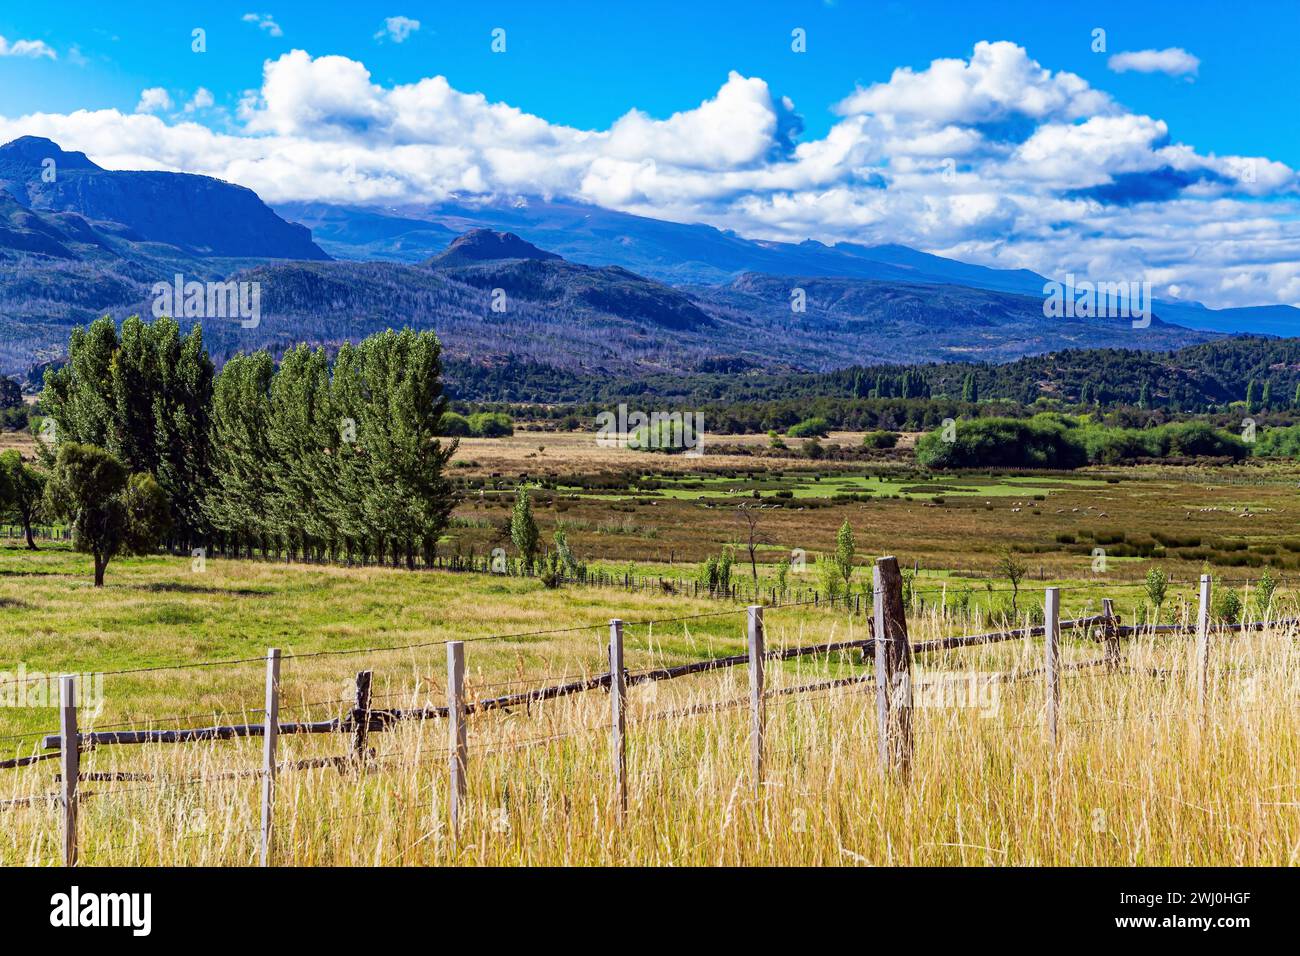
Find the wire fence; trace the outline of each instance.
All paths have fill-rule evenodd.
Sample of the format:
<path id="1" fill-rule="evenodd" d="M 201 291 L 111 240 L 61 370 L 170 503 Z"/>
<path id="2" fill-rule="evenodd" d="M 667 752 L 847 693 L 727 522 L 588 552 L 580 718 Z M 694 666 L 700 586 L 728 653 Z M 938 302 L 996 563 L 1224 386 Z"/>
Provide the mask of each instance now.
<path id="1" fill-rule="evenodd" d="M 77 807 L 85 800 L 177 791 L 252 778 L 262 782 L 263 825 L 240 832 L 260 833 L 263 863 L 271 857 L 274 827 L 274 781 L 281 775 L 321 769 L 361 775 L 387 765 L 409 770 L 445 762 L 451 775 L 453 795 L 463 784 L 465 762 L 611 733 L 614 742 L 616 775 L 622 786 L 627 730 L 748 708 L 751 714 L 752 776 L 763 779 L 767 706 L 816 701 L 840 690 L 860 690 L 876 696 L 883 773 L 907 775 L 910 762 L 912 697 L 968 677 L 912 680 L 912 657 L 930 652 L 1041 638 L 1045 648 L 1044 666 L 978 673 L 977 679 L 993 683 L 1042 682 L 1047 696 L 1048 725 L 1054 742 L 1060 726 L 1145 719 L 1142 715 L 1059 721 L 1055 717 L 1060 681 L 1098 671 L 1113 675 L 1126 672 L 1116 649 L 1123 638 L 1188 631 L 1184 628 L 1124 626 L 1106 603 L 1103 615 L 1061 620 L 1058 599 L 1050 588 L 1045 624 L 910 643 L 902 597 L 902 579 L 895 564 L 878 578 L 868 638 L 766 648 L 764 614 L 817 603 L 804 601 L 650 620 L 624 621 L 385 646 L 127 668 L 105 674 L 133 674 L 257 663 L 267 665 L 267 706 L 234 711 L 263 717 L 260 722 L 217 724 L 221 710 L 175 714 L 75 730 L 75 708 L 61 733 L 43 735 L 42 746 L 50 751 L 0 762 L 0 768 L 18 769 L 59 758 L 59 791 L 0 800 L 0 810 L 42 805 L 63 809 L 65 863 L 77 863 Z M 481 683 L 477 689 L 524 688 L 499 697 L 466 698 L 462 648 L 468 643 L 610 629 L 610 661 L 621 661 L 624 630 L 744 614 L 748 652 L 635 671 L 623 668 L 592 674 L 551 674 Z M 369 670 L 358 675 L 356 696 L 297 703 L 297 708 L 342 706 L 344 712 L 322 721 L 292 721 L 293 709 L 281 711 L 285 662 L 446 645 L 449 662 L 460 659 L 460 674 L 449 665 L 445 704 L 403 708 L 376 706 L 381 700 L 420 696 L 407 690 L 371 696 Z M 262 767 L 168 778 L 128 771 L 81 771 L 80 756 L 103 748 L 135 744 L 180 744 L 260 736 L 266 743 Z M 510 735 L 510 724 L 498 722 L 470 741 L 458 730 L 466 719 L 495 712 L 511 717 L 522 707 L 600 691 L 610 698 L 611 720 L 566 725 L 520 737 Z M 633 713 L 627 711 L 627 689 L 735 668 L 748 668 L 749 694 Z M 401 747 L 377 753 L 369 747 L 369 736 L 420 721 L 442 721 L 451 732 L 447 747 L 418 746 L 416 756 Z M 768 664 L 806 660 L 828 664 L 833 659 L 864 667 L 863 672 L 770 686 L 764 676 Z M 276 741 L 299 733 L 350 736 L 348 753 L 290 759 L 276 758 Z M 1075 630 L 1106 648 L 1104 657 L 1063 663 L 1058 655 L 1061 633 Z M 1262 630 L 1260 621 L 1210 628 L 1205 587 L 1197 627 L 1199 658 L 1212 633 Z M 210 726 L 159 729 L 157 725 L 212 718 Z M 1272 627 L 1296 627 L 1300 618 L 1263 623 Z M 79 783 L 113 783 L 121 785 L 82 790 Z M 626 811 L 626 791 L 617 798 Z M 29 739 L 30 733 L 0 739 Z"/>

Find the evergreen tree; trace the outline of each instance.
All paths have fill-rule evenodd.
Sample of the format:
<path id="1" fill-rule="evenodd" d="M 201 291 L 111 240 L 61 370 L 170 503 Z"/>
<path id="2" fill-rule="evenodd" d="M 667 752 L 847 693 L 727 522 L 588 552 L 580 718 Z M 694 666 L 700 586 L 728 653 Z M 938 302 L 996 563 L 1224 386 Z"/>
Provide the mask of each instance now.
<path id="1" fill-rule="evenodd" d="M 1263 386 L 1261 401 L 1261 406 L 1263 410 L 1267 410 L 1271 408 L 1272 404 L 1272 383 L 1271 379 L 1266 379 Z"/>
<path id="2" fill-rule="evenodd" d="M 1257 387 L 1257 383 L 1255 379 L 1251 378 L 1248 383 L 1246 394 L 1246 406 L 1248 414 L 1252 414 L 1258 411 Z"/>

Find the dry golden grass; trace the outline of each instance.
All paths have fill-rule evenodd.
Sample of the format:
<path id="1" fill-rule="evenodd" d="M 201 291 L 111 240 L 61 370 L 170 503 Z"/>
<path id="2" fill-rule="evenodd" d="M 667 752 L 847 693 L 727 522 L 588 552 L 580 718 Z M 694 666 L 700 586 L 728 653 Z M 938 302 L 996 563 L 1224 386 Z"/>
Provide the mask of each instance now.
<path id="1" fill-rule="evenodd" d="M 1124 669 L 1071 671 L 1063 682 L 1060 742 L 1053 748 L 1041 728 L 1043 690 L 1038 677 L 989 686 L 971 673 L 1028 671 L 1041 665 L 1042 641 L 1023 640 L 938 654 L 917 661 L 916 753 L 910 785 L 882 779 L 877 763 L 874 697 L 866 684 L 825 692 L 781 695 L 779 689 L 865 672 L 854 656 L 802 658 L 769 669 L 768 766 L 759 788 L 750 777 L 747 705 L 687 716 L 680 710 L 746 698 L 745 667 L 629 689 L 629 815 L 620 825 L 612 807 L 607 695 L 597 692 L 470 718 L 469 803 L 459 835 L 447 831 L 447 726 L 441 719 L 409 723 L 369 738 L 377 754 L 362 773 L 320 769 L 284 772 L 278 787 L 275 861 L 296 865 L 737 864 L 1286 865 L 1300 860 L 1300 738 L 1295 717 L 1300 674 L 1297 629 L 1277 626 L 1261 633 L 1216 638 L 1210 720 L 1203 727 L 1196 707 L 1191 638 L 1163 635 L 1126 641 Z M 543 618 L 552 626 L 716 612 L 730 608 L 609 592 L 542 592 L 526 584 L 450 575 L 289 568 L 214 562 L 216 588 L 249 590 L 265 574 L 277 612 L 254 596 L 238 624 L 198 617 L 185 653 L 165 647 L 141 607 L 110 621 L 111 595 L 37 579 L 46 599 L 90 601 L 90 610 L 60 609 L 76 632 L 102 614 L 98 641 L 115 649 L 136 621 L 155 659 L 213 656 L 197 635 L 252 629 L 269 644 L 278 612 L 284 632 L 354 604 L 363 623 L 388 613 L 398 625 L 375 645 L 466 637 L 472 699 L 601 671 L 605 635 L 601 628 L 506 641 L 471 640 Z M 183 745 L 105 747 L 84 757 L 84 771 L 147 774 L 153 779 L 86 782 L 81 825 L 82 858 L 89 864 L 236 865 L 257 862 L 260 739 Z M 376 670 L 375 706 L 441 704 L 444 645 L 382 655 L 299 657 L 285 661 L 283 720 L 324 719 L 346 707 L 345 677 L 364 665 Z M 172 716 L 212 711 L 214 687 L 228 697 L 223 717 L 259 721 L 261 663 L 126 677 L 93 725 L 177 726 Z M 738 652 L 744 615 L 736 613 L 627 631 L 630 669 Z M 58 856 L 58 813 L 49 803 L 0 811 L 0 860 L 7 864 L 52 863 Z M 790 607 L 766 612 L 769 648 L 862 637 L 862 620 Z M 33 768 L 0 771 L 0 799 L 34 797 L 54 791 L 54 760 Z M 339 735 L 283 737 L 280 754 L 285 762 L 345 754 L 349 741 Z M 160 561 L 124 562 L 117 598 L 177 570 Z M 364 646 L 369 633 L 325 640 L 293 632 L 282 643 L 298 652 Z M 911 621 L 913 641 L 971 628 L 929 613 Z M 1096 659 L 1096 645 L 1068 638 L 1063 649 L 1069 663 Z M 40 662 L 40 615 L 25 632 L 29 659 Z M 201 592 L 176 598 L 182 604 L 229 600 Z"/>
<path id="2" fill-rule="evenodd" d="M 549 468 L 566 473 L 642 469 L 671 473 L 699 471 L 703 459 L 679 455 L 650 455 L 636 449 L 602 446 L 593 432 L 517 431 L 508 438 L 462 438 L 453 461 L 463 462 L 453 473 L 475 476 L 497 473 L 510 478 L 524 471 L 533 474 Z M 706 436 L 707 466 L 712 470 L 765 468 L 777 469 L 809 466 L 809 459 L 800 453 L 806 439 L 784 438 L 789 453 L 780 457 L 763 457 L 759 463 L 750 454 L 727 454 L 726 447 L 765 449 L 770 444 L 767 434 Z M 821 441 L 824 446 L 860 447 L 864 432 L 835 431 Z M 903 435 L 900 447 L 914 446 L 916 435 Z"/>

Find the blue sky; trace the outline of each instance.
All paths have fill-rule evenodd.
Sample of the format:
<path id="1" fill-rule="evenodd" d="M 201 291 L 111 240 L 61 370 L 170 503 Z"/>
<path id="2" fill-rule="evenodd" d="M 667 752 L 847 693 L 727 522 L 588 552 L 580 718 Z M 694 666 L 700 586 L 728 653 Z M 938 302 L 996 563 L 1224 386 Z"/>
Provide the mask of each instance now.
<path id="1" fill-rule="evenodd" d="M 312 198 L 393 204 L 514 193 L 562 195 L 664 218 L 705 221 L 759 236 L 901 242 L 996 266 L 1149 274 L 1170 293 L 1223 304 L 1300 300 L 1294 169 L 1300 168 L 1299 2 L 975 3 L 966 2 L 540 3 L 351 5 L 261 0 L 261 6 L 149 4 L 4 4 L 0 18 L 0 135 L 40 132 L 107 165 L 181 169 L 241 181 L 271 199 Z M 950 91 L 935 60 L 965 61 L 970 93 L 950 110 L 919 108 Z M 1028 97 L 999 86 L 985 103 L 985 84 L 1019 84 L 1030 64 L 1050 76 L 1027 83 Z M 961 196 L 942 195 L 919 179 L 948 169 Z M 1065 157 L 1098 148 L 1108 155 L 1087 169 L 1069 168 Z M 1224 218 L 1254 225 L 1228 242 L 1221 231 Z M 190 52 L 193 28 L 206 29 L 207 52 Z M 491 52 L 491 30 L 506 29 L 506 53 Z M 891 83 L 900 67 L 933 83 Z M 806 53 L 790 49 L 795 27 L 807 30 Z M 1252 182 L 1234 182 L 1235 170 L 1249 160 Z M 1063 143 L 1058 126 L 1090 129 Z M 1105 30 L 1105 52 L 1094 52 L 1096 28 Z M 744 111 L 753 123 L 717 124 Z M 320 197 L 305 195 L 303 182 L 319 183 Z M 1122 69 L 1116 55 L 1143 53 Z M 979 66 L 978 44 L 995 45 Z M 712 99 L 718 110 L 691 116 Z"/>

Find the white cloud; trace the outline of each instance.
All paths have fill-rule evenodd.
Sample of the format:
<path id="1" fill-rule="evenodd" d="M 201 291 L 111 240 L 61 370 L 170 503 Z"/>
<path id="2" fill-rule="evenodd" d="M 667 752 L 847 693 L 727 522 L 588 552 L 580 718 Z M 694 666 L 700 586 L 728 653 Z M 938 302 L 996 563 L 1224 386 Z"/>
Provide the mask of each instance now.
<path id="1" fill-rule="evenodd" d="M 191 99 L 185 104 L 184 109 L 185 113 L 190 113 L 211 108 L 214 104 L 214 98 L 212 93 L 204 87 L 199 87 L 195 92 Z"/>
<path id="2" fill-rule="evenodd" d="M 1294 169 L 1265 157 L 1215 155 L 1181 142 L 1163 120 L 1130 111 L 1076 75 L 1047 70 L 1012 43 L 979 43 L 968 60 L 944 59 L 856 90 L 838 105 L 839 118 L 823 137 L 796 143 L 800 122 L 793 105 L 759 78 L 730 73 L 712 96 L 664 118 L 631 109 L 605 129 L 565 127 L 477 93 L 457 91 L 443 75 L 385 87 L 359 61 L 293 50 L 265 63 L 260 88 L 245 91 L 221 132 L 191 120 L 198 106 L 165 120 L 154 113 L 172 108 L 164 90 L 145 91 L 135 116 L 107 110 L 0 118 L 0 143 L 22 134 L 45 135 L 109 168 L 171 169 L 208 174 L 248 186 L 272 202 L 301 199 L 366 204 L 432 203 L 452 198 L 540 196 L 569 198 L 663 219 L 707 223 L 755 238 L 901 244 L 998 267 L 1177 285 L 1182 298 L 1218 306 L 1300 301 L 1300 182 Z"/>
<path id="3" fill-rule="evenodd" d="M 421 24 L 419 20 L 399 15 L 385 18 L 384 27 L 374 35 L 374 39 L 381 41 L 388 39 L 397 44 L 403 43 L 412 34 L 420 30 Z"/>
<path id="4" fill-rule="evenodd" d="M 1150 49 L 1145 50 L 1120 52 L 1111 56 L 1108 61 L 1108 66 L 1112 71 L 1120 73 L 1131 71 L 1145 73 L 1163 73 L 1173 76 L 1196 76 L 1201 60 L 1181 48 L 1174 47 L 1160 50 Z"/>
<path id="5" fill-rule="evenodd" d="M 57 59 L 57 54 L 48 44 L 40 40 L 27 40 L 21 39 L 10 42 L 4 36 L 0 34 L 0 57 L 48 58 L 52 60 Z"/>
<path id="6" fill-rule="evenodd" d="M 242 21 L 253 24 L 273 37 L 283 37 L 283 31 L 271 14 L 246 13 L 241 17 Z"/>
<path id="7" fill-rule="evenodd" d="M 904 121 L 940 123 L 976 123 L 993 121 L 1017 114 L 1035 119 L 1072 119 L 1109 110 L 1112 106 L 1108 95 L 1090 88 L 1082 78 L 1067 72 L 1052 73 L 1030 58 L 1024 49 L 1008 41 L 976 43 L 971 60 L 937 59 L 921 73 L 906 67 L 895 70 L 888 82 L 857 90 L 838 105 L 837 111 L 846 116 L 861 113 L 884 114 Z"/>
<path id="8" fill-rule="evenodd" d="M 163 87 L 152 87 L 142 90 L 140 99 L 135 109 L 136 113 L 154 113 L 164 111 L 170 111 L 173 107 L 173 102 L 169 94 Z"/>

